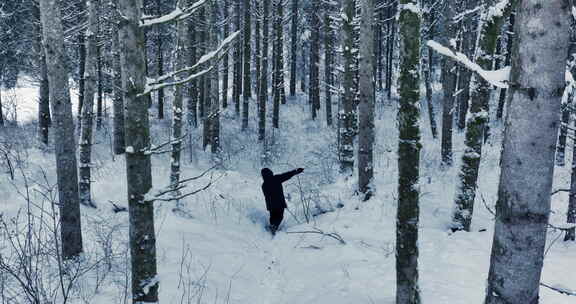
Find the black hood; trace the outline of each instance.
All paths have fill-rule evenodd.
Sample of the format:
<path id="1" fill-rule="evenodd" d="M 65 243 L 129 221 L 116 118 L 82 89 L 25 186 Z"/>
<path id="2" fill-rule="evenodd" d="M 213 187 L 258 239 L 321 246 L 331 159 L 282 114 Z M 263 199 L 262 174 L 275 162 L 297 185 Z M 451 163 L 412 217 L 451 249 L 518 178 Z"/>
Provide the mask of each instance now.
<path id="1" fill-rule="evenodd" d="M 264 180 L 266 180 L 272 177 L 273 177 L 273 171 L 271 169 L 267 168 L 263 168 L 261 171 L 261 174 Z"/>

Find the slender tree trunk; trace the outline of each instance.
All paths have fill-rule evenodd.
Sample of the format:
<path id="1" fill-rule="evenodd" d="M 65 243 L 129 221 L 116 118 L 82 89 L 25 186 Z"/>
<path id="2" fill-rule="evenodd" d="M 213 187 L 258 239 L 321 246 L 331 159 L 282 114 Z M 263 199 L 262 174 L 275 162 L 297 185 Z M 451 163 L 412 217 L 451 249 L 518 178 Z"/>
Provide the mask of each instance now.
<path id="1" fill-rule="evenodd" d="M 306 60 L 307 56 L 306 57 L 307 51 L 307 41 L 302 40 L 301 43 L 301 59 L 302 61 L 300 75 L 301 79 L 300 80 L 300 89 L 302 93 L 306 93 L 307 92 L 306 83 L 306 76 L 308 75 L 308 71 L 306 70 L 307 64 Z"/>
<path id="2" fill-rule="evenodd" d="M 274 84 L 273 93 L 274 104 L 273 113 L 273 124 L 274 128 L 279 128 L 279 114 L 280 104 L 286 104 L 284 77 L 283 40 L 283 26 L 282 22 L 284 18 L 283 11 L 283 0 L 276 0 L 275 21 L 275 47 L 276 53 L 273 57 L 275 61 L 275 69 L 273 80 Z"/>
<path id="3" fill-rule="evenodd" d="M 570 24 L 569 6 L 562 0 L 530 0 L 518 2 L 515 31 L 517 45 L 513 49 L 512 57 L 510 97 L 506 119 L 501 164 L 501 172 L 496 207 L 495 228 L 491 254 L 485 303 L 492 304 L 527 303 L 534 304 L 539 303 L 539 291 L 550 208 L 550 194 L 552 186 L 554 167 L 554 155 L 561 99 L 564 83 Z M 534 122 L 538 122 L 538 127 L 534 128 Z"/>
<path id="4" fill-rule="evenodd" d="M 233 75 L 234 79 L 233 84 L 233 98 L 235 105 L 235 110 L 236 116 L 240 117 L 240 97 L 242 94 L 242 37 L 238 37 L 235 43 L 234 52 L 233 59 L 234 57 L 234 68 Z M 235 0 L 234 6 L 235 14 L 234 22 L 235 20 L 235 27 L 236 31 L 242 31 L 241 24 L 241 0 Z"/>
<path id="5" fill-rule="evenodd" d="M 462 163 L 459 174 L 459 181 L 456 192 L 455 205 L 452 222 L 452 229 L 470 231 L 480 163 L 484 138 L 485 127 L 487 123 L 488 109 L 492 86 L 485 80 L 477 75 L 471 75 L 469 108 L 465 137 L 465 149 L 462 158 Z M 478 28 L 478 39 L 474 56 L 474 62 L 487 71 L 492 69 L 492 56 L 495 52 L 497 39 L 503 16 L 493 16 L 491 12 L 493 1 L 483 1 Z M 510 4 L 505 11 L 509 12 Z"/>
<path id="6" fill-rule="evenodd" d="M 510 66 L 512 49 L 514 42 L 514 20 L 515 14 L 513 11 L 509 16 L 509 20 L 507 30 L 506 49 L 505 66 Z M 506 98 L 507 96 L 507 88 L 503 88 L 500 90 L 498 106 L 496 116 L 497 120 L 501 120 L 503 116 Z"/>
<path id="7" fill-rule="evenodd" d="M 422 73 L 424 78 L 426 93 L 426 100 L 431 132 L 433 138 L 436 139 L 438 136 L 435 111 L 434 110 L 433 91 L 432 86 L 432 66 L 433 50 L 425 45 L 422 47 L 421 60 Z M 432 40 L 434 38 L 433 34 L 434 30 L 434 16 L 433 11 L 434 1 L 427 0 L 423 2 L 424 10 L 421 31 L 422 41 Z"/>
<path id="8" fill-rule="evenodd" d="M 55 124 L 54 142 L 56 159 L 59 205 L 62 258 L 71 259 L 77 257 L 83 251 L 82 240 L 80 208 L 79 200 L 75 137 L 71 103 L 68 82 L 67 59 L 64 46 L 63 30 L 59 6 L 56 0 L 40 0 L 40 11 L 43 34 L 43 38 L 50 89 L 50 102 Z"/>
<path id="9" fill-rule="evenodd" d="M 203 120 L 203 149 L 205 150 L 211 143 L 211 122 L 210 115 L 212 100 L 212 86 L 210 74 L 206 74 L 201 79 L 201 116 Z M 203 47 L 203 53 L 208 53 L 210 50 L 210 24 L 207 22 L 203 22 L 202 28 L 201 43 Z M 205 7 L 200 9 L 200 20 L 208 20 L 210 13 L 206 11 L 209 9 Z"/>
<path id="10" fill-rule="evenodd" d="M 442 166 L 450 167 L 453 163 L 452 141 L 454 109 L 454 104 L 455 98 L 454 96 L 457 78 L 456 75 L 457 66 L 451 59 L 443 58 L 442 61 L 442 75 L 443 97 L 442 125 L 441 144 L 441 158 Z M 455 48 L 455 45 L 451 45 L 450 40 L 456 36 L 456 25 L 452 21 L 455 12 L 454 3 L 446 3 L 446 10 L 444 13 L 444 17 L 446 21 L 443 40 L 445 45 Z"/>
<path id="11" fill-rule="evenodd" d="M 160 25 L 156 27 L 156 55 L 157 71 L 157 75 L 159 76 L 164 74 L 164 70 L 163 37 L 163 30 L 165 29 Z M 164 100 L 165 96 L 163 87 L 157 91 L 158 115 L 158 119 L 164 119 Z M 156 0 L 156 15 L 161 17 L 162 13 L 162 7 L 161 0 Z"/>
<path id="12" fill-rule="evenodd" d="M 297 61 L 298 29 L 298 25 L 299 11 L 298 9 L 299 5 L 298 0 L 292 0 L 291 13 L 291 49 L 290 72 L 290 96 L 295 96 L 296 92 L 296 83 L 297 73 L 296 69 L 297 65 Z"/>
<path id="13" fill-rule="evenodd" d="M 332 22 L 333 4 L 329 2 L 324 2 L 324 18 L 325 38 L 324 42 L 325 60 L 325 67 L 324 65 L 325 73 L 325 96 L 326 118 L 327 125 L 330 126 L 332 125 L 332 88 L 334 84 L 333 75 L 334 49 L 334 32 L 332 28 Z"/>
<path id="14" fill-rule="evenodd" d="M 353 21 L 355 17 L 355 0 L 344 0 L 343 9 L 342 31 L 343 35 L 342 39 L 343 59 L 344 70 L 343 79 L 343 95 L 341 98 L 342 109 L 338 112 L 339 128 L 338 133 L 340 169 L 342 173 L 349 174 L 352 172 L 354 165 L 354 147 L 355 125 L 356 119 L 355 114 L 354 72 L 354 55 L 352 51 L 354 47 L 354 28 Z"/>
<path id="15" fill-rule="evenodd" d="M 222 62 L 223 66 L 222 79 L 222 106 L 225 110 L 228 106 L 228 96 L 229 74 L 229 53 L 227 50 L 223 55 Z M 228 37 L 230 33 L 229 10 L 230 4 L 229 0 L 224 0 L 223 11 L 224 23 L 223 36 Z"/>
<path id="16" fill-rule="evenodd" d="M 43 50 L 41 47 L 40 61 L 40 73 L 41 81 L 39 91 L 39 114 L 38 118 L 39 124 L 39 136 L 42 142 L 47 145 L 49 141 L 49 131 L 51 123 L 50 107 L 49 98 L 49 84 L 47 70 L 46 58 Z M 0 101 L 0 116 L 1 116 L 1 103 Z M 0 117 L 0 121 L 2 118 Z"/>
<path id="17" fill-rule="evenodd" d="M 394 48 L 396 37 L 396 19 L 394 16 L 396 15 L 397 7 L 396 3 L 394 2 L 390 4 L 389 11 L 388 35 L 387 44 L 387 60 L 386 83 L 387 97 L 391 100 L 392 88 L 393 73 L 394 61 Z"/>
<path id="18" fill-rule="evenodd" d="M 251 40 L 251 0 L 244 0 L 244 4 L 243 8 L 244 12 L 244 25 L 243 40 L 244 38 L 243 69 L 244 72 L 243 77 L 243 101 L 242 130 L 246 130 L 248 128 L 249 108 L 249 103 L 252 96 L 251 89 Z"/>
<path id="19" fill-rule="evenodd" d="M 360 101 L 358 107 L 359 126 L 358 143 L 358 182 L 359 192 L 364 195 L 363 200 L 368 200 L 372 195 L 374 191 L 372 183 L 373 175 L 373 166 L 374 124 L 375 98 L 374 93 L 374 49 L 373 45 L 374 41 L 373 35 L 374 35 L 373 25 L 374 17 L 374 0 L 361 0 L 360 40 L 359 81 Z"/>
<path id="20" fill-rule="evenodd" d="M 418 281 L 418 233 L 419 211 L 419 162 L 421 145 L 420 141 L 419 118 L 419 74 L 412 71 L 418 71 L 420 48 L 420 21 L 417 12 L 410 10 L 408 5 L 417 6 L 417 0 L 401 0 L 399 4 L 406 8 L 400 10 L 399 22 L 399 33 L 400 69 L 399 84 L 400 106 L 398 112 L 399 144 L 398 149 L 398 166 L 399 170 L 398 201 L 396 232 L 396 304 L 417 304 L 421 302 Z"/>
<path id="21" fill-rule="evenodd" d="M 142 29 L 139 25 L 142 16 L 140 0 L 119 0 L 119 11 L 123 19 L 119 25 L 119 39 L 121 43 L 121 51 L 124 98 L 126 102 L 126 164 L 129 212 L 129 225 L 132 283 L 132 299 L 134 303 L 157 303 L 159 282 L 157 274 L 156 251 L 156 236 L 154 226 L 154 211 L 153 202 L 145 200 L 145 196 L 152 187 L 151 163 L 150 154 L 145 152 L 150 146 L 150 134 L 148 110 L 149 102 L 149 96 L 140 94 L 144 91 L 146 79 L 146 63 L 144 51 L 144 34 Z"/>
<path id="22" fill-rule="evenodd" d="M 0 127 L 3 127 L 4 125 L 3 105 L 2 104 L 2 89 L 1 91 L 2 83 L 2 79 L 0 76 Z M 0 75 L 2 72 L 0 67 L 0 69 Z"/>
<path id="23" fill-rule="evenodd" d="M 220 117 L 219 113 L 220 109 L 219 94 L 219 71 L 216 67 L 210 74 L 211 87 L 212 99 L 211 97 L 210 119 L 211 141 L 210 139 L 211 147 L 211 153 L 216 156 L 215 160 L 218 160 L 219 154 L 221 150 L 220 143 Z M 216 4 L 218 2 L 214 2 L 210 8 L 210 23 L 209 32 L 211 52 L 217 49 L 219 43 L 217 22 L 218 24 L 218 8 Z M 217 62 L 212 63 L 217 65 Z"/>
<path id="24" fill-rule="evenodd" d="M 254 6 L 255 4 L 254 10 L 257 12 L 255 18 L 254 41 L 255 39 L 255 55 L 256 75 L 255 79 L 256 87 L 255 98 L 257 101 L 260 94 L 259 92 L 260 88 L 261 66 L 262 62 L 261 51 L 262 36 L 261 27 L 261 19 L 262 5 L 259 1 L 255 1 Z"/>
<path id="25" fill-rule="evenodd" d="M 319 16 L 320 10 L 320 5 L 319 1 L 313 1 L 310 14 L 311 35 L 310 40 L 310 66 L 309 87 L 308 85 L 309 93 L 309 102 L 311 107 L 312 119 L 315 120 L 320 106 L 319 85 L 320 87 L 319 78 L 320 52 L 320 20 Z"/>
<path id="26" fill-rule="evenodd" d="M 117 156 L 125 152 L 126 145 L 125 147 L 124 101 L 122 87 L 121 57 L 121 51 L 118 30 L 118 28 L 115 24 L 115 31 L 113 34 L 113 63 L 114 71 L 113 82 L 114 86 L 113 107 L 114 115 L 113 119 L 114 123 L 114 152 Z M 115 18 L 120 18 L 119 16 Z"/>
<path id="27" fill-rule="evenodd" d="M 572 225 L 576 224 L 576 140 L 573 144 L 572 159 L 571 182 L 570 188 L 569 201 L 567 215 L 567 223 Z M 576 241 L 576 228 L 570 228 L 566 233 L 564 241 Z M 576 127 L 576 120 L 574 124 Z"/>
<path id="28" fill-rule="evenodd" d="M 270 0 L 263 0 L 263 37 L 262 60 L 262 67 L 260 79 L 259 100 L 259 125 L 258 140 L 263 142 L 265 146 L 266 124 L 266 111 L 268 99 L 268 65 L 269 43 L 269 20 Z"/>
<path id="29" fill-rule="evenodd" d="M 86 3 L 88 15 L 88 26 L 86 32 L 86 62 L 84 79 L 85 83 L 84 99 L 84 103 L 82 111 L 82 122 L 79 159 L 80 157 L 79 174 L 79 195 L 81 204 L 95 207 L 91 197 L 91 162 L 93 123 L 93 112 L 97 78 L 97 60 L 98 53 L 97 49 L 98 15 L 98 10 L 99 0 L 91 0 Z"/>
<path id="30" fill-rule="evenodd" d="M 104 101 L 103 97 L 103 77 L 102 64 L 101 49 L 98 45 L 96 52 L 97 76 L 97 107 L 96 124 L 97 130 L 100 130 L 102 126 L 103 120 Z M 90 0 L 93 1 L 100 1 L 98 0 Z"/>
<path id="31" fill-rule="evenodd" d="M 198 127 L 198 117 L 197 113 L 199 94 L 199 83 L 197 79 L 194 79 L 189 82 L 189 88 L 188 92 L 189 96 L 187 106 L 187 119 L 190 130 Z M 198 38 L 198 32 L 194 20 L 190 20 L 188 25 L 189 27 L 189 59 L 189 63 L 193 64 L 197 62 Z"/>
<path id="32" fill-rule="evenodd" d="M 77 125 L 79 131 L 81 129 L 82 113 L 82 109 L 84 101 L 85 83 L 84 75 L 85 75 L 86 49 L 84 32 L 80 31 L 77 38 L 78 44 L 79 67 L 79 71 L 78 80 L 79 78 L 78 87 L 78 97 L 77 120 Z M 79 11 L 84 12 L 85 10 L 85 1 L 82 0 L 77 2 L 79 7 Z M 83 18 L 77 22 L 80 24 L 84 22 Z"/>

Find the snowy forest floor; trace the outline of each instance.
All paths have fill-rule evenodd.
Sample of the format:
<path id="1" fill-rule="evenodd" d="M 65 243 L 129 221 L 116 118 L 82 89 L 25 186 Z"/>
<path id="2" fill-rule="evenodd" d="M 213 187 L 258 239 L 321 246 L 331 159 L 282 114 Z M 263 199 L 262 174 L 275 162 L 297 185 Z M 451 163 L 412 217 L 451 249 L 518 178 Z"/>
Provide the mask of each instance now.
<path id="1" fill-rule="evenodd" d="M 273 239 L 265 229 L 267 214 L 261 190 L 260 159 L 262 152 L 257 139 L 256 103 L 251 104 L 250 130 L 242 133 L 232 104 L 222 115 L 223 168 L 213 172 L 217 182 L 208 189 L 182 201 L 184 212 L 173 213 L 174 202 L 156 203 L 156 227 L 161 303 L 244 303 L 267 304 L 298 303 L 395 303 L 395 226 L 397 187 L 397 135 L 395 102 L 378 98 L 376 120 L 375 181 L 376 195 L 367 202 L 361 202 L 354 194 L 356 175 L 347 179 L 339 174 L 336 152 L 336 129 L 326 127 L 324 113 L 315 121 L 311 121 L 306 97 L 302 95 L 281 107 L 280 126 L 268 140 L 274 142 L 269 167 L 276 173 L 298 167 L 305 167 L 305 172 L 284 185 L 289 207 L 295 216 L 287 212 L 281 230 Z M 421 156 L 421 186 L 419 251 L 420 286 L 423 302 L 431 304 L 466 304 L 483 302 L 493 233 L 493 214 L 498 183 L 501 125 L 492 122 L 492 136 L 483 154 L 472 232 L 449 232 L 457 172 L 462 151 L 463 133 L 455 132 L 454 167 L 447 169 L 440 168 L 440 143 L 430 137 L 428 116 L 424 114 L 421 123 L 423 148 Z M 95 137 L 92 194 L 98 209 L 82 208 L 84 241 L 87 261 L 95 261 L 108 256 L 109 265 L 95 267 L 81 279 L 72 303 L 129 303 L 126 297 L 128 258 L 128 212 L 113 213 L 110 202 L 126 207 L 126 188 L 124 156 L 114 157 L 111 152 L 111 122 L 107 121 Z M 34 122 L 7 127 L 0 134 L 0 138 L 11 145 L 18 169 L 13 182 L 0 160 L 0 212 L 5 220 L 18 216 L 18 210 L 26 210 L 26 182 L 29 186 L 33 214 L 41 215 L 40 206 L 49 211 L 49 206 L 41 194 L 55 185 L 55 164 L 53 151 L 42 149 L 36 141 Z M 576 244 L 562 242 L 562 232 L 550 228 L 542 282 L 549 285 L 576 289 Z M 192 132 L 195 143 L 184 152 L 183 177 L 195 176 L 212 166 L 210 153 L 201 151 L 201 128 Z M 169 156 L 162 155 L 153 157 L 153 178 L 155 187 L 167 186 L 169 178 Z M 560 226 L 565 223 L 568 195 L 563 192 L 553 196 L 551 223 Z M 541 287 L 541 304 L 572 304 L 576 299 Z M 153 143 L 163 143 L 169 136 L 170 117 L 163 121 L 152 119 Z M 35 106 L 34 89 L 25 86 L 12 93 L 18 103 Z M 569 166 L 556 168 L 554 189 L 568 188 L 570 180 Z M 345 245 L 330 237 L 311 233 L 289 233 L 315 230 L 341 235 Z M 312 212 L 318 212 L 317 206 L 328 212 L 306 220 L 307 204 Z M 190 185 L 190 189 L 202 188 L 209 180 L 208 176 Z M 11 250 L 7 241 L 1 240 L 0 251 L 9 255 Z M 24 215 L 20 213 L 20 224 L 24 224 Z"/>

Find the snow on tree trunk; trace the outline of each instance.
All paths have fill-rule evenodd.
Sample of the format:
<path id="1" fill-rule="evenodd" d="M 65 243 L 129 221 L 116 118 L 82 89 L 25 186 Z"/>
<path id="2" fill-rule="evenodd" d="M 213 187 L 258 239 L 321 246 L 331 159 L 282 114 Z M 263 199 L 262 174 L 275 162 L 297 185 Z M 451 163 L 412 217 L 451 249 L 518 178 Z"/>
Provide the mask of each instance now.
<path id="1" fill-rule="evenodd" d="M 462 158 L 462 162 L 458 176 L 459 180 L 456 191 L 454 212 L 451 226 L 452 230 L 459 230 L 470 231 L 480 163 L 485 129 L 489 117 L 488 106 L 492 89 L 492 85 L 477 74 L 472 74 L 469 87 L 470 93 L 465 136 L 465 148 Z M 474 62 L 485 70 L 490 70 L 492 66 L 492 56 L 495 51 L 497 40 L 504 15 L 504 10 L 497 14 L 493 13 L 493 1 L 483 1 L 478 28 L 478 37 L 475 49 Z M 506 12 L 512 7 L 507 5 Z"/>
<path id="2" fill-rule="evenodd" d="M 256 13 L 255 20 L 254 32 L 255 48 L 255 64 L 256 68 L 255 81 L 255 89 L 256 87 L 255 98 L 257 102 L 260 95 L 260 87 L 261 67 L 262 61 L 261 50 L 262 38 L 261 25 L 262 17 L 261 19 L 262 9 L 262 4 L 257 0 L 254 5 L 254 9 Z"/>
<path id="3" fill-rule="evenodd" d="M 319 1 L 313 1 L 311 6 L 310 17 L 311 36 L 310 39 L 310 50 L 309 57 L 310 55 L 309 65 L 310 73 L 308 91 L 309 103 L 311 107 L 312 119 L 316 119 L 317 113 L 320 107 L 319 73 L 320 57 L 320 20 L 319 15 L 320 5 Z"/>
<path id="4" fill-rule="evenodd" d="M 157 25 L 156 28 L 156 57 L 157 71 L 157 75 L 160 76 L 164 74 L 163 37 L 163 33 L 166 29 L 161 25 Z M 157 91 L 158 115 L 158 119 L 164 119 L 164 100 L 165 96 L 163 87 Z M 163 14 L 162 9 L 161 0 L 156 0 L 156 15 L 160 16 Z"/>
<path id="5" fill-rule="evenodd" d="M 259 125 L 258 140 L 264 143 L 266 131 L 266 107 L 268 100 L 268 70 L 269 38 L 269 20 L 270 0 L 263 0 L 263 16 L 262 14 L 263 22 L 263 35 L 262 58 L 261 74 L 260 78 L 259 101 Z"/>
<path id="6" fill-rule="evenodd" d="M 64 46 L 63 28 L 61 21 L 60 7 L 55 0 L 40 0 L 40 11 L 44 45 L 50 89 L 50 103 L 54 120 L 54 141 L 56 160 L 59 204 L 62 255 L 64 259 L 70 259 L 79 256 L 83 249 L 82 242 L 81 222 L 78 185 L 75 136 L 69 88 L 68 83 L 67 58 Z"/>
<path id="7" fill-rule="evenodd" d="M 228 96 L 229 74 L 229 52 L 227 49 L 223 55 L 222 62 L 223 67 L 222 76 L 222 107 L 225 109 L 228 105 Z M 230 34 L 230 29 L 229 12 L 230 4 L 229 0 L 224 0 L 223 7 L 224 30 L 223 28 L 224 33 L 223 36 L 227 38 Z"/>
<path id="8" fill-rule="evenodd" d="M 85 36 L 86 38 L 86 53 L 84 81 L 85 81 L 84 90 L 84 104 L 82 110 L 82 117 L 80 147 L 79 156 L 80 160 L 79 171 L 79 195 L 81 204 L 95 207 L 91 197 L 91 162 L 94 100 L 96 87 L 97 59 L 97 55 L 98 11 L 99 0 L 89 0 L 86 4 L 88 15 L 88 24 Z"/>
<path id="9" fill-rule="evenodd" d="M 197 113 L 199 94 L 199 82 L 197 78 L 190 80 L 189 84 L 187 110 L 187 122 L 189 127 L 189 131 L 191 135 L 192 128 L 198 128 L 198 117 Z M 189 20 L 188 26 L 189 36 L 189 63 L 193 64 L 197 62 L 197 48 L 198 36 L 197 32 L 195 28 L 196 26 L 194 20 Z M 193 153 L 191 148 L 189 153 Z M 191 17 L 192 19 L 195 17 Z"/>
<path id="10" fill-rule="evenodd" d="M 569 6 L 563 0 L 529 0 L 518 2 L 515 28 L 516 40 L 512 55 L 510 95 L 506 117 L 501 164 L 501 171 L 496 208 L 495 228 L 490 263 L 485 303 L 492 304 L 527 303 L 536 304 L 539 300 L 539 287 L 544 255 L 547 227 L 550 210 L 550 195 L 553 177 L 556 136 L 558 131 L 561 96 L 563 91 L 570 25 Z M 538 122 L 538 127 L 534 128 L 534 122 Z"/>
<path id="11" fill-rule="evenodd" d="M 251 43 L 251 0 L 244 0 L 243 10 L 244 12 L 244 29 L 243 36 L 244 42 L 243 65 L 243 97 L 242 120 L 242 130 L 246 130 L 248 127 L 249 110 L 249 106 L 250 100 L 252 96 L 251 89 Z"/>
<path id="12" fill-rule="evenodd" d="M 119 37 L 121 44 L 121 63 L 122 69 L 124 98 L 126 103 L 125 129 L 126 133 L 126 164 L 129 212 L 129 238 L 131 258 L 132 290 L 132 299 L 134 303 L 157 303 L 159 282 L 157 275 L 156 250 L 156 242 L 154 224 L 154 209 L 153 202 L 145 200 L 145 196 L 152 187 L 151 163 L 150 154 L 145 152 L 150 148 L 150 134 L 148 108 L 149 104 L 149 96 L 140 94 L 145 90 L 146 76 L 146 66 L 144 50 L 144 34 L 140 24 L 142 4 L 140 0 L 118 0 L 119 10 L 122 17 L 119 27 Z"/>
<path id="13" fill-rule="evenodd" d="M 285 93 L 284 76 L 283 44 L 283 21 L 284 17 L 283 8 L 283 0 L 275 0 L 276 8 L 275 6 L 274 31 L 275 35 L 274 39 L 274 45 L 273 49 L 275 53 L 273 57 L 275 61 L 274 65 L 273 88 L 273 128 L 279 128 L 279 114 L 280 104 L 284 104 L 286 101 Z"/>
<path id="14" fill-rule="evenodd" d="M 215 160 L 218 161 L 218 155 L 220 151 L 220 117 L 219 113 L 220 109 L 219 96 L 219 70 L 216 66 L 209 74 L 209 80 L 211 83 L 211 106 L 209 110 L 210 124 L 210 135 L 211 153 L 216 156 Z M 218 17 L 218 8 L 214 0 L 209 9 L 210 16 L 208 20 L 210 20 L 209 25 L 209 39 L 208 43 L 210 46 L 210 51 L 214 51 L 218 48 L 219 42 L 217 25 L 219 20 Z M 218 64 L 215 60 L 212 64 L 216 65 Z"/>
<path id="15" fill-rule="evenodd" d="M 419 7 L 416 0 L 401 0 L 399 4 L 400 14 L 398 21 L 399 31 L 399 50 L 400 56 L 399 93 L 400 97 L 398 115 L 399 142 L 398 151 L 398 165 L 399 173 L 397 219 L 396 224 L 396 304 L 417 304 L 421 302 L 418 284 L 418 234 L 419 212 L 419 162 L 421 145 L 420 141 L 419 118 L 420 114 L 419 107 L 419 76 L 420 32 Z"/>
<path id="16" fill-rule="evenodd" d="M 504 66 L 510 66 L 511 59 L 511 55 L 512 47 L 514 43 L 514 18 L 515 14 L 513 11 L 509 16 L 508 24 L 506 30 L 506 50 L 505 61 Z M 499 95 L 499 100 L 496 115 L 496 120 L 501 120 L 504 114 L 505 104 L 507 96 L 507 88 L 501 88 Z"/>
<path id="17" fill-rule="evenodd" d="M 339 125 L 338 134 L 338 151 L 340 163 L 340 168 L 343 173 L 349 174 L 353 170 L 354 164 L 354 147 L 355 125 L 356 121 L 355 112 L 354 68 L 355 60 L 353 52 L 354 44 L 354 26 L 353 22 L 355 17 L 355 0 L 344 0 L 342 18 L 342 41 L 344 73 L 343 76 L 343 95 L 341 98 L 341 108 L 338 114 Z"/>
<path id="18" fill-rule="evenodd" d="M 297 74 L 296 76 L 297 58 L 298 34 L 298 23 L 299 13 L 298 9 L 299 5 L 298 4 L 299 0 L 292 0 L 291 11 L 291 51 L 290 56 L 291 54 L 290 65 L 290 96 L 295 96 L 296 92 L 296 82 Z"/>
<path id="19" fill-rule="evenodd" d="M 373 46 L 374 40 L 373 36 L 374 6 L 373 0 L 361 0 L 360 39 L 359 76 L 359 87 L 360 95 L 358 109 L 359 124 L 358 145 L 358 184 L 359 192 L 364 195 L 363 200 L 367 200 L 372 196 L 374 189 L 372 189 L 373 169 L 374 124 L 375 99 L 374 92 L 374 48 Z"/>

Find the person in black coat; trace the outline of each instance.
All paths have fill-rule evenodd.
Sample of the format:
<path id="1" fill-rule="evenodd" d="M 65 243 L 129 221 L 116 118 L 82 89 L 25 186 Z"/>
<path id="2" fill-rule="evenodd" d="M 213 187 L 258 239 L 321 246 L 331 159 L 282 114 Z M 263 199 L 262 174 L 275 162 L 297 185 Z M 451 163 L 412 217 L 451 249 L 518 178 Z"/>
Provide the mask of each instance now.
<path id="1" fill-rule="evenodd" d="M 304 168 L 300 168 L 280 174 L 276 175 L 268 168 L 264 168 L 260 171 L 264 181 L 262 185 L 262 190 L 265 198 L 267 210 L 270 212 L 270 226 L 272 233 L 275 233 L 283 219 L 284 210 L 287 206 L 284 194 L 282 183 L 288 180 L 294 176 L 303 172 Z"/>

